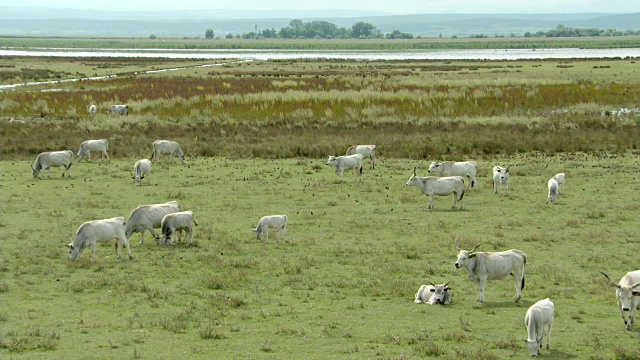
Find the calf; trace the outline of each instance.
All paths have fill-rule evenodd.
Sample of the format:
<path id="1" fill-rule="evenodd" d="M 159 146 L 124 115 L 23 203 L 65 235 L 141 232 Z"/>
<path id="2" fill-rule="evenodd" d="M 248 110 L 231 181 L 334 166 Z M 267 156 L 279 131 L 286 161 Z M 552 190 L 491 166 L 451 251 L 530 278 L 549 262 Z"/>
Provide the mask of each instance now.
<path id="1" fill-rule="evenodd" d="M 283 231 L 284 235 L 285 242 L 288 242 L 287 235 L 287 231 L 286 227 L 288 218 L 287 215 L 273 215 L 269 216 L 264 216 L 260 219 L 256 229 L 253 230 L 256 236 L 256 239 L 261 239 L 263 233 L 266 234 L 266 240 L 268 243 L 269 229 L 272 228 L 278 229 L 278 238 L 277 242 L 281 241 L 280 240 L 280 232 Z"/>
<path id="2" fill-rule="evenodd" d="M 147 184 L 150 185 L 150 172 L 151 164 L 150 160 L 146 159 L 142 159 L 137 161 L 134 165 L 132 177 L 134 180 L 136 186 L 141 186 L 141 181 L 146 175 L 147 179 Z"/>
<path id="3" fill-rule="evenodd" d="M 479 294 L 477 299 L 480 303 L 484 301 L 484 291 L 487 280 L 502 279 L 510 275 L 514 275 L 516 289 L 515 302 L 520 300 L 525 283 L 525 276 L 526 254 L 520 250 L 512 249 L 507 251 L 497 252 L 474 252 L 481 244 L 477 245 L 470 251 L 462 250 L 458 244 L 458 240 L 454 243 L 459 251 L 458 259 L 454 264 L 456 268 L 463 268 L 467 270 L 470 278 L 478 287 Z"/>
<path id="4" fill-rule="evenodd" d="M 108 140 L 104 139 L 99 140 L 89 140 L 82 142 L 82 143 L 78 152 L 76 161 L 80 162 L 86 155 L 87 161 L 90 161 L 90 155 L 91 151 L 101 151 L 101 163 L 106 155 L 107 161 L 111 162 L 110 161 L 109 156 L 107 152 L 108 148 Z"/>
<path id="5" fill-rule="evenodd" d="M 175 241 L 175 233 L 180 230 L 186 230 L 188 237 L 189 235 L 189 244 L 192 244 L 193 236 L 193 225 L 198 225 L 195 219 L 192 211 L 186 211 L 182 212 L 177 212 L 168 214 L 164 216 L 161 222 L 161 229 L 162 233 L 160 241 L 166 246 Z"/>
<path id="6" fill-rule="evenodd" d="M 616 287 L 616 296 L 619 308 L 620 314 L 626 326 L 625 329 L 630 330 L 633 323 L 636 310 L 640 309 L 640 302 L 638 298 L 640 295 L 640 291 L 635 289 L 640 285 L 640 270 L 629 272 L 624 276 L 621 279 L 618 283 L 613 282 L 605 272 L 600 272 L 610 281 L 611 285 Z"/>
<path id="7" fill-rule="evenodd" d="M 376 145 L 354 145 L 349 147 L 346 153 L 348 155 L 361 154 L 365 158 L 370 158 L 370 168 L 373 169 L 375 168 L 375 158 L 377 149 Z"/>
<path id="8" fill-rule="evenodd" d="M 460 201 L 460 209 L 463 209 L 464 183 L 464 178 L 460 176 L 442 177 L 418 177 L 416 174 L 417 165 L 410 179 L 407 181 L 406 186 L 415 186 L 419 188 L 422 193 L 429 196 L 429 209 L 434 208 L 434 195 L 446 195 L 453 194 L 453 203 L 451 207 L 453 209 L 457 201 Z"/>
<path id="9" fill-rule="evenodd" d="M 439 304 L 446 305 L 450 304 L 451 298 L 451 294 L 450 290 L 448 283 L 437 285 L 430 283 L 430 285 L 422 285 L 416 294 L 414 302 L 418 304 L 423 303 L 432 305 L 433 304 Z"/>
<path id="10" fill-rule="evenodd" d="M 551 331 L 554 319 L 554 304 L 547 298 L 537 302 L 530 307 L 527 312 L 525 318 L 525 323 L 528 333 L 528 338 L 523 340 L 527 343 L 531 356 L 539 356 L 544 333 L 546 330 L 547 336 L 546 349 L 549 349 L 550 345 L 550 341 Z"/>
<path id="11" fill-rule="evenodd" d="M 493 180 L 494 194 L 498 194 L 498 188 L 500 188 L 500 195 L 502 195 L 502 189 L 503 185 L 506 186 L 506 195 L 508 195 L 509 189 L 509 166 L 507 167 L 495 166 L 493 169 Z"/>
<path id="12" fill-rule="evenodd" d="M 31 166 L 33 176 L 36 180 L 42 170 L 47 170 L 47 177 L 49 177 L 51 167 L 57 167 L 64 166 L 65 168 L 62 174 L 63 178 L 66 170 L 68 172 L 68 176 L 71 177 L 71 167 L 73 159 L 73 152 L 69 150 L 60 151 L 44 152 L 39 154 Z"/>
<path id="13" fill-rule="evenodd" d="M 117 239 L 117 259 L 121 258 L 123 244 L 125 245 L 130 259 L 132 259 L 129 242 L 125 235 L 125 221 L 123 217 L 116 217 L 108 219 L 91 221 L 83 223 L 78 229 L 74 241 L 66 246 L 69 248 L 69 256 L 70 260 L 74 260 L 78 258 L 83 249 L 91 246 L 93 254 L 94 260 L 96 256 L 96 242 L 108 242 L 115 238 Z"/>
<path id="14" fill-rule="evenodd" d="M 340 181 L 343 182 L 344 180 L 344 170 L 355 169 L 356 181 L 360 176 L 360 180 L 362 183 L 362 172 L 363 156 L 360 154 L 353 154 L 355 155 L 337 156 L 330 156 L 326 165 L 332 166 L 336 168 L 336 173 L 340 173 Z"/>

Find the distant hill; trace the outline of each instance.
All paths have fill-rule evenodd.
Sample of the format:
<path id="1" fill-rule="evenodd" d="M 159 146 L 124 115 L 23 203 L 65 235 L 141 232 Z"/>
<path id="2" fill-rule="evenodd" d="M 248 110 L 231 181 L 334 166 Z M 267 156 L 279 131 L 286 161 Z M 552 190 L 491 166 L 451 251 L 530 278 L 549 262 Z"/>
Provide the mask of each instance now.
<path id="1" fill-rule="evenodd" d="M 159 37 L 203 37 L 206 29 L 212 28 L 216 36 L 247 33 L 256 30 L 287 28 L 292 19 L 301 19 L 306 22 L 316 20 L 328 21 L 340 27 L 350 27 L 357 22 L 361 21 L 373 24 L 385 34 L 397 30 L 417 36 L 465 36 L 483 34 L 491 36 L 500 35 L 508 36 L 512 34 L 521 36 L 527 31 L 533 33 L 553 29 L 560 24 L 571 27 L 630 30 L 640 30 L 640 13 L 628 14 L 609 14 L 595 13 L 573 14 L 447 14 L 391 15 L 380 13 L 366 13 L 344 10 L 290 11 L 250 11 L 204 10 L 129 12 L 70 9 L 65 10 L 57 9 L 0 7 L 0 35 L 33 36 L 125 36 L 147 37 L 152 33 Z"/>

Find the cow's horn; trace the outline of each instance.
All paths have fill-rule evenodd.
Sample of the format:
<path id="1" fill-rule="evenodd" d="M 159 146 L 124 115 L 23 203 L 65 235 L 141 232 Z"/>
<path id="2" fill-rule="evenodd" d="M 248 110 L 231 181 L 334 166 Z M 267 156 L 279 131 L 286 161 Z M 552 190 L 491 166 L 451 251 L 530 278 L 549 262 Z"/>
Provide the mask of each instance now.
<path id="1" fill-rule="evenodd" d="M 417 171 L 418 166 L 415 166 L 414 169 L 414 173 L 413 171 L 414 176 L 418 176 L 416 174 L 416 169 Z"/>
<path id="2" fill-rule="evenodd" d="M 429 284 L 435 287 L 436 285 L 434 283 L 430 282 L 429 283 Z"/>
<path id="3" fill-rule="evenodd" d="M 460 251 L 462 250 L 459 246 L 458 238 L 457 240 L 456 238 L 455 243 L 456 249 Z"/>
<path id="4" fill-rule="evenodd" d="M 601 271 L 599 272 L 604 275 L 611 283 L 614 286 L 618 288 L 620 288 L 620 285 L 616 283 L 612 280 L 611 279 L 607 274 Z"/>
<path id="5" fill-rule="evenodd" d="M 478 247 L 482 245 L 483 244 L 479 244 L 475 246 L 470 252 L 471 252 L 475 251 Z"/>
<path id="6" fill-rule="evenodd" d="M 450 282 L 451 281 L 449 281 L 445 283 L 444 286 L 445 287 L 447 287 Z"/>

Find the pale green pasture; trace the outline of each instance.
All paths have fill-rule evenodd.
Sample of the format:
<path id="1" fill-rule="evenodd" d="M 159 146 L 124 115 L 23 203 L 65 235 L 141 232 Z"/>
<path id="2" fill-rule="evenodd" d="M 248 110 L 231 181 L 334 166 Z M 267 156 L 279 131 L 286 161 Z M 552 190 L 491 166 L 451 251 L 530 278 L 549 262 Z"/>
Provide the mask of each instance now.
<path id="1" fill-rule="evenodd" d="M 524 315 L 528 306 L 549 296 L 556 304 L 556 317 L 550 351 L 543 351 L 543 358 L 569 359 L 639 358 L 640 323 L 627 333 L 616 309 L 613 290 L 598 271 L 604 270 L 615 279 L 640 267 L 638 256 L 638 156 L 565 154 L 553 157 L 526 155 L 505 159 L 480 159 L 479 187 L 464 194 L 465 210 L 450 210 L 451 197 L 437 197 L 434 210 L 427 210 L 428 198 L 405 184 L 417 164 L 419 175 L 425 175 L 429 162 L 401 159 L 379 159 L 376 170 L 364 169 L 364 184 L 354 183 L 353 172 L 346 173 L 343 185 L 325 159 L 245 160 L 214 158 L 189 159 L 190 167 L 165 162 L 152 165 L 151 186 L 135 187 L 129 173 L 136 159 L 116 159 L 109 164 L 87 163 L 73 164 L 73 179 L 61 178 L 57 168 L 48 179 L 33 180 L 27 161 L 1 161 L 0 266 L 0 359 L 72 358 L 79 359 L 273 358 L 302 359 L 353 358 L 405 358 L 482 359 L 529 358 L 525 343 Z M 134 260 L 116 260 L 113 244 L 98 245 L 96 261 L 86 249 L 79 260 L 71 263 L 62 242 L 70 243 L 79 225 L 90 220 L 128 215 L 137 205 L 177 200 L 183 210 L 193 210 L 198 224 L 193 247 L 182 243 L 166 248 L 157 246 L 148 233 L 143 246 L 137 233 L 130 238 Z M 518 248 L 528 255 L 523 301 L 515 304 L 513 279 L 488 282 L 484 304 L 476 303 L 477 290 L 463 270 L 455 270 L 455 239 L 466 249 L 482 243 L 480 250 L 494 251 Z M 268 242 L 256 240 L 250 232 L 262 215 L 287 213 L 289 242 L 276 244 L 277 232 L 271 232 Z M 454 295 L 450 306 L 417 305 L 411 301 L 420 285 L 449 281 Z M 511 193 L 503 198 L 492 193 L 489 175 L 492 165 L 511 165 Z M 566 192 L 557 205 L 546 205 L 546 180 L 561 170 L 567 173 Z"/>

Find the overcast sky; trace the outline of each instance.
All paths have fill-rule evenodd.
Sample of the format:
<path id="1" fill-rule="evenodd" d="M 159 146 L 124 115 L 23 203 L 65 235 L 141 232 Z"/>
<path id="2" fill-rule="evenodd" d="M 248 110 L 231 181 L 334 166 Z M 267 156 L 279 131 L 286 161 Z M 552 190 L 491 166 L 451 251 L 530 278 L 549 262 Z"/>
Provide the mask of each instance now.
<path id="1" fill-rule="evenodd" d="M 593 12 L 624 13 L 640 12 L 640 0 L 398 0 L 330 0 L 312 1 L 290 0 L 95 0 L 91 1 L 83 0 L 20 0 L 10 4 L 2 2 L 0 6 L 14 6 L 95 9 L 106 10 L 156 10 L 223 9 L 246 10 L 293 10 L 338 9 L 377 11 L 399 14 L 430 13 L 579 13 Z"/>

